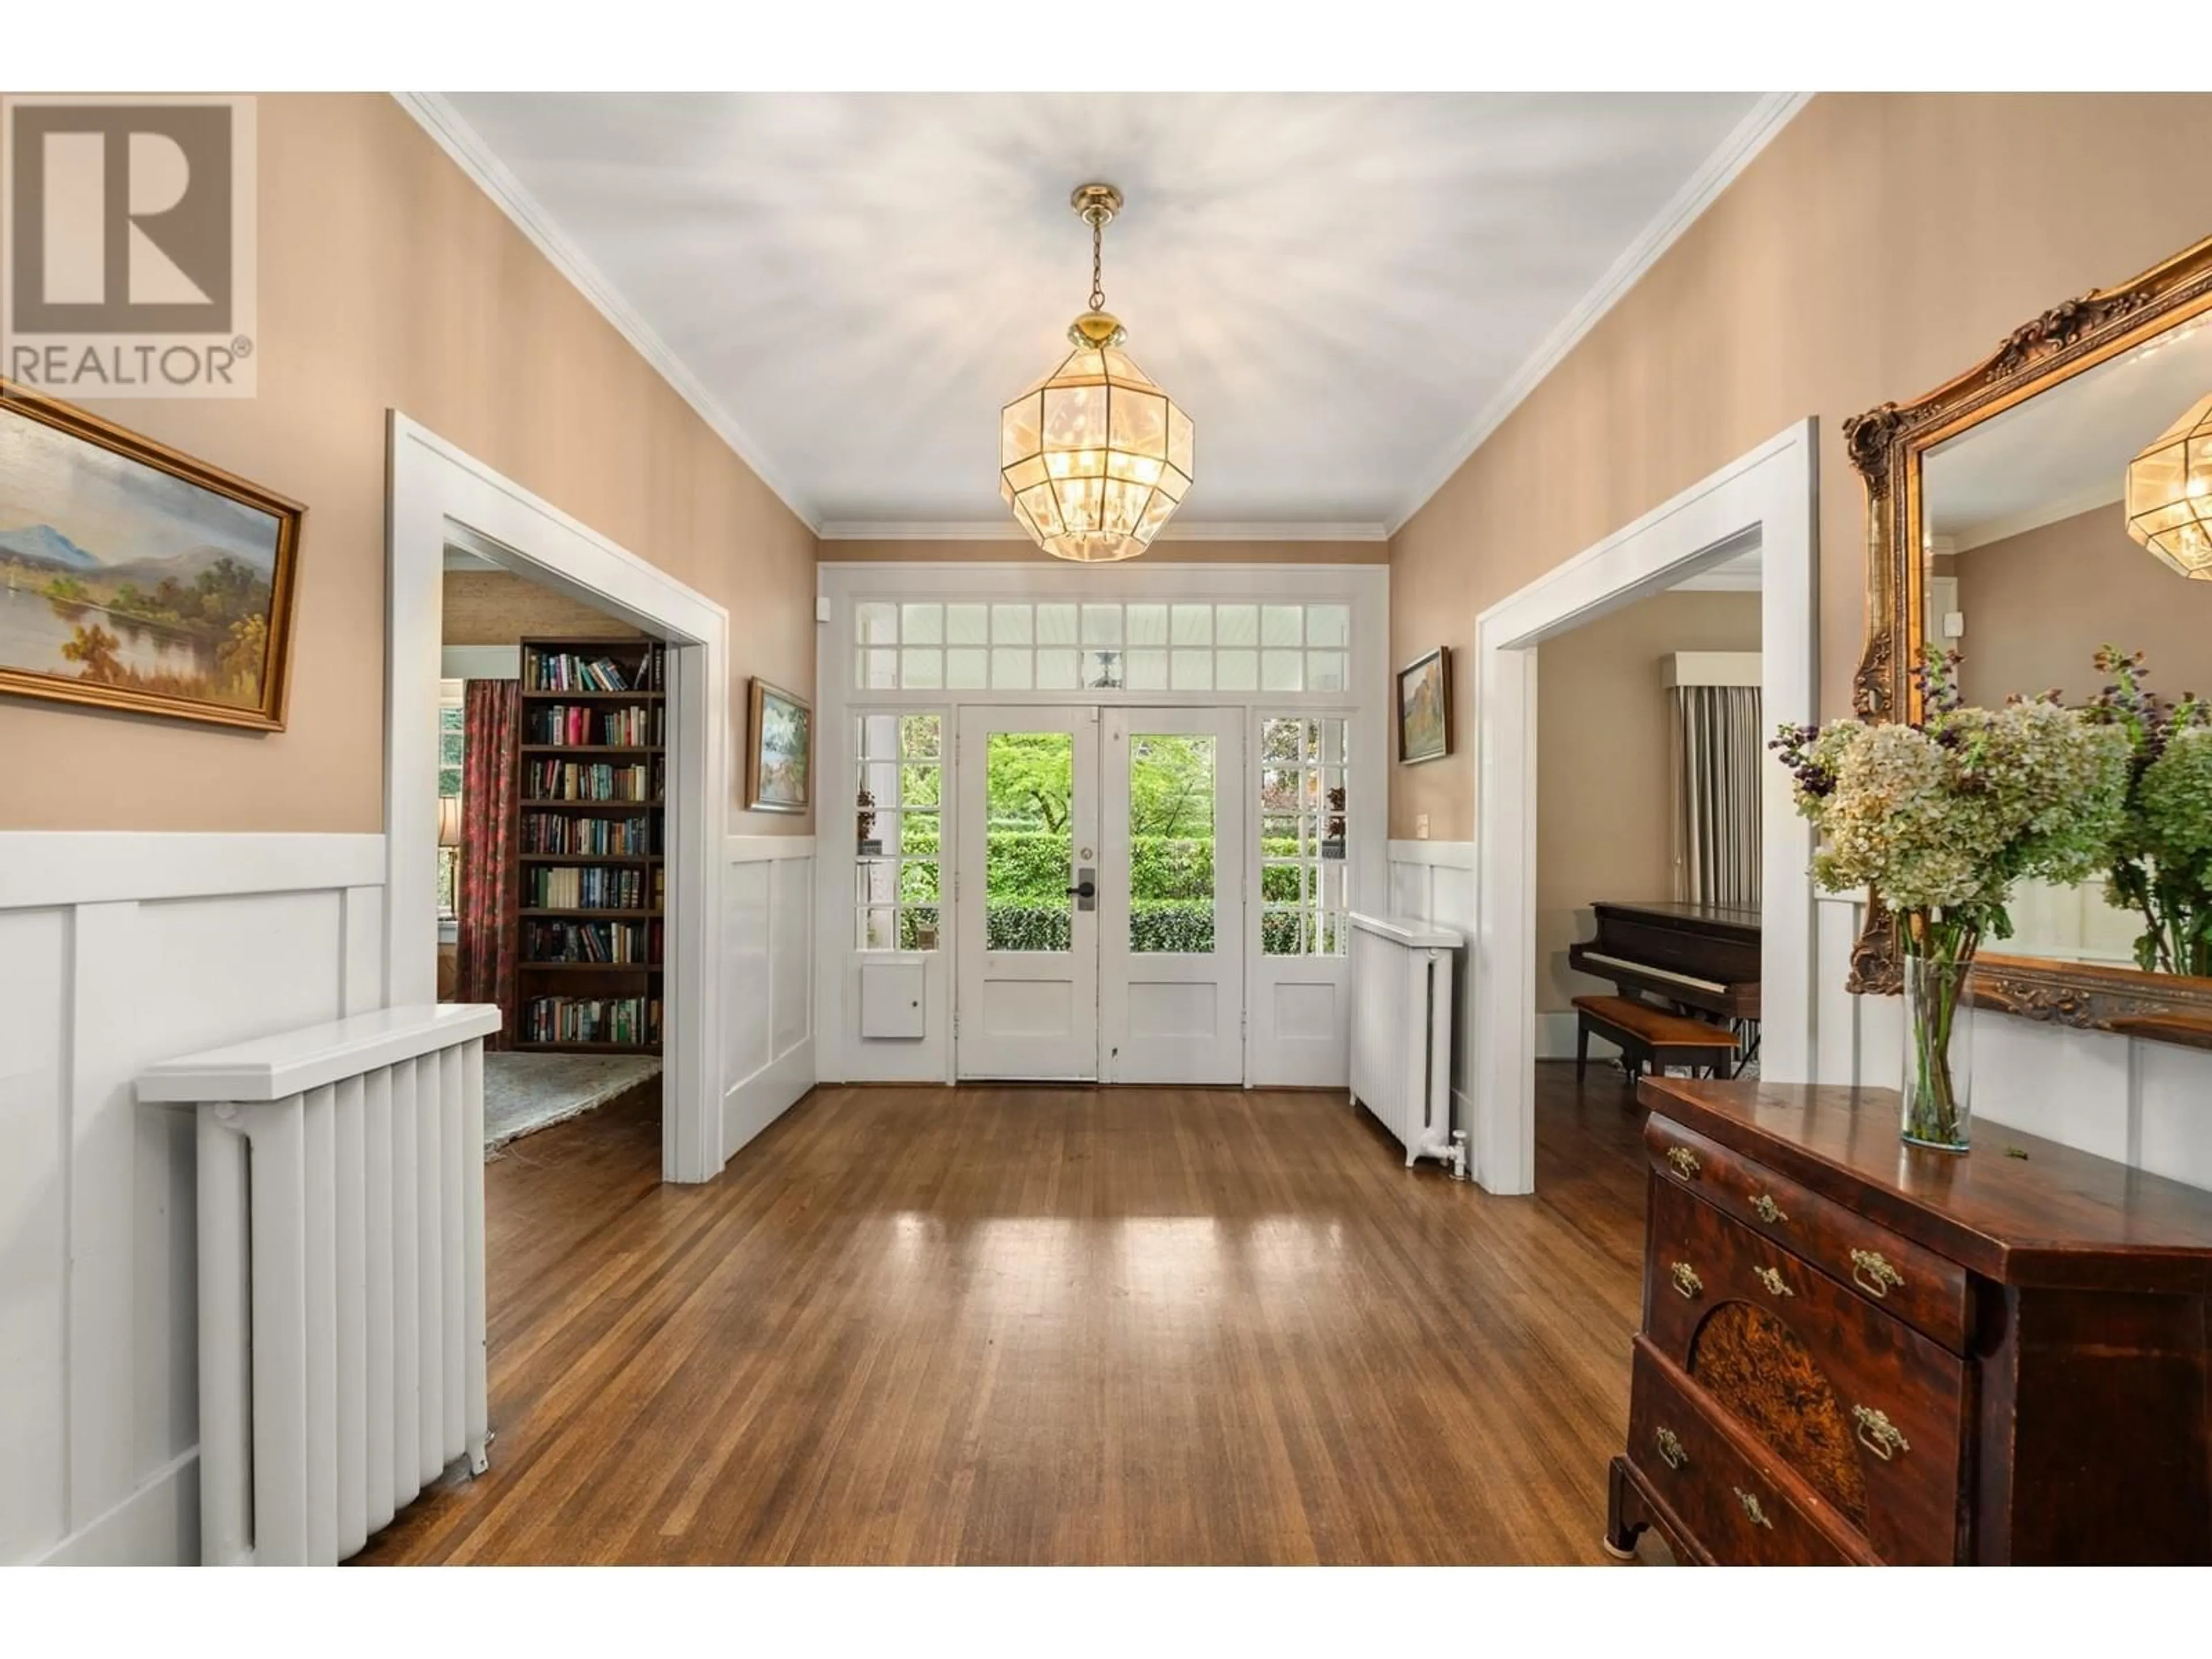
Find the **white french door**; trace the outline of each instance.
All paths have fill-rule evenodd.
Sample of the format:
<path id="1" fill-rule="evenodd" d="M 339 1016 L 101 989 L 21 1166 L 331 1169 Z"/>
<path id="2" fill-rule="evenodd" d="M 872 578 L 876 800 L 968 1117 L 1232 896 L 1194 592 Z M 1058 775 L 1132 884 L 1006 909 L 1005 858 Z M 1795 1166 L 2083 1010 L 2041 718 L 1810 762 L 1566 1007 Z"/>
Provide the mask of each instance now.
<path id="1" fill-rule="evenodd" d="M 1103 714 L 1100 953 L 1103 1079 L 1111 1083 L 1241 1085 L 1243 1079 L 1245 837 L 1241 709 L 1185 708 L 1175 709 L 1109 709 Z"/>
<path id="2" fill-rule="evenodd" d="M 963 708 L 955 768 L 958 827 L 953 902 L 957 952 L 956 1066 L 962 1079 L 1237 1085 L 1243 1081 L 1247 859 L 1243 714 L 1237 708 L 1106 709 L 1082 707 Z"/>
<path id="3" fill-rule="evenodd" d="M 1097 712 L 1095 708 L 969 708 L 960 710 L 956 775 L 959 828 L 954 903 L 958 962 L 955 1024 L 956 1066 L 963 1079 L 1094 1080 L 1098 1077 Z"/>

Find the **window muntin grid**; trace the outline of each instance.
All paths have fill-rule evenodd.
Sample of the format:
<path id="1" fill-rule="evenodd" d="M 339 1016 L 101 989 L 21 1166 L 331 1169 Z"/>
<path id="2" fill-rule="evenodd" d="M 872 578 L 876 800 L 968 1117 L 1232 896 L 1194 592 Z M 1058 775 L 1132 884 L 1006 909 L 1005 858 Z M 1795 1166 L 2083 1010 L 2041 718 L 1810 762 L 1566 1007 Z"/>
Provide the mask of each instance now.
<path id="1" fill-rule="evenodd" d="M 1340 956 L 1346 953 L 1348 789 L 1347 718 L 1339 715 L 1264 715 L 1261 723 L 1260 813 L 1262 952 L 1269 957 Z"/>
<path id="2" fill-rule="evenodd" d="M 1351 615 L 1345 603 L 1277 604 L 1168 601 L 1093 602 L 899 602 L 860 601 L 854 613 L 854 684 L 861 691 L 917 690 L 1344 693 L 1350 688 Z"/>
<path id="3" fill-rule="evenodd" d="M 856 947 L 861 951 L 933 951 L 939 948 L 942 920 L 941 835 L 944 779 L 943 715 L 936 713 L 863 714 L 855 717 L 854 857 Z"/>

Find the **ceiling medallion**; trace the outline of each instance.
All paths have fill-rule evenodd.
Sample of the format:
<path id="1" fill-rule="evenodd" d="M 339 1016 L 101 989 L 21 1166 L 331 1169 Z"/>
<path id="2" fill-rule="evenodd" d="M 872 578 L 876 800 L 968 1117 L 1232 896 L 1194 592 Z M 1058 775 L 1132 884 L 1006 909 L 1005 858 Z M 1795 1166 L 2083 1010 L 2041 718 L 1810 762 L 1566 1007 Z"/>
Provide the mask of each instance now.
<path id="1" fill-rule="evenodd" d="M 1073 350 L 1050 373 L 1001 410 L 1001 494 L 1023 528 L 1043 550 L 1060 559 L 1085 562 L 1123 561 L 1143 553 L 1179 506 L 1193 482 L 1193 422 L 1121 349 L 1127 330 L 1105 307 L 1102 276 L 1103 230 L 1123 205 L 1121 192 L 1109 184 L 1088 184 L 1075 189 L 1070 204 L 1092 230 L 1093 258 L 1090 306 L 1066 331 Z"/>

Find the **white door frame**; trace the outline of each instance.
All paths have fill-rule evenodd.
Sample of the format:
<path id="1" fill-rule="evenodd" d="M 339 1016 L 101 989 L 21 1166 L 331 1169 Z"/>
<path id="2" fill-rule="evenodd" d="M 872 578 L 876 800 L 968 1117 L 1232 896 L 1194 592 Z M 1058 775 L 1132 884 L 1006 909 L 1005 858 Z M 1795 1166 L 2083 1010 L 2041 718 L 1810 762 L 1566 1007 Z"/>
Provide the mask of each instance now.
<path id="1" fill-rule="evenodd" d="M 1811 721 L 1817 705 L 1817 454 L 1815 422 L 1808 417 L 1481 614 L 1476 623 L 1476 884 L 1473 971 L 1467 975 L 1474 1175 L 1488 1191 L 1507 1194 L 1533 1191 L 1537 755 L 1537 651 L 1540 641 L 1674 585 L 1698 570 L 1755 548 L 1761 553 L 1763 710 L 1769 725 Z M 1784 773 L 1769 765 L 1763 794 L 1762 1075 L 1780 1081 L 1810 1080 L 1814 1054 L 1814 979 L 1811 826 L 1796 814 Z"/>
<path id="2" fill-rule="evenodd" d="M 389 1006 L 436 1000 L 436 712 L 441 671 L 443 554 L 448 544 L 462 546 L 659 635 L 668 643 L 671 805 L 668 812 L 663 1174 L 667 1181 L 704 1182 L 722 1167 L 720 1035 L 722 856 L 729 807 L 728 618 L 725 608 L 631 554 L 394 410 L 388 416 L 386 811 L 386 848 L 385 1000 Z"/>

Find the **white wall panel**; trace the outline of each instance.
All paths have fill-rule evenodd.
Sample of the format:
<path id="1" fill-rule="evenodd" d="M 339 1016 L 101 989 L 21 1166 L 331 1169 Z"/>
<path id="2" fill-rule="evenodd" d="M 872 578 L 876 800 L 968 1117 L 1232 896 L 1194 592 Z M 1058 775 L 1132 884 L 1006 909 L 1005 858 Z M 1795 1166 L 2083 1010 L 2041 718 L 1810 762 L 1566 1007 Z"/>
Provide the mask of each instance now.
<path id="1" fill-rule="evenodd" d="M 167 1562 L 198 1559 L 194 1141 L 189 1117 L 136 1104 L 131 1085 L 142 1066 L 173 1055 L 336 1018 L 364 978 L 372 989 L 382 971 L 379 894 L 360 878 L 383 864 L 380 836 L 64 836 L 0 835 L 0 1561 Z"/>
<path id="2" fill-rule="evenodd" d="M 66 1335 L 68 1111 L 63 1091 L 65 1021 L 64 965 L 68 958 L 70 915 L 61 908 L 0 913 L 0 1563 L 30 1559 L 68 1531 Z"/>
<path id="3" fill-rule="evenodd" d="M 817 1078 L 812 1001 L 814 992 L 815 864 L 812 837 L 730 837 L 724 879 L 724 995 L 727 1011 L 724 1032 L 722 1153 L 728 1158 L 811 1089 Z"/>
<path id="4" fill-rule="evenodd" d="M 2008 1128 L 2036 1134 L 2193 1184 L 2212 1188 L 2212 1053 L 1975 1010 L 1963 1036 L 1971 1042 L 1975 1145 L 1986 1150 Z M 1850 949 L 1861 925 L 1861 905 L 1852 896 L 1823 896 L 1818 906 L 1817 1027 L 1821 1080 L 1894 1090 L 1900 1082 L 1903 1049 L 1902 1000 L 1895 997 L 1855 997 L 1844 989 Z"/>
<path id="5" fill-rule="evenodd" d="M 1470 939 L 1474 937 L 1474 848 L 1473 842 L 1391 842 L 1389 853 L 1389 886 L 1395 914 L 1456 929 Z M 1469 1121 L 1466 1096 L 1470 1004 L 1473 989 L 1468 973 L 1468 952 L 1462 949 L 1455 964 L 1453 1017 L 1452 1074 L 1455 1121 L 1463 1128 Z"/>

